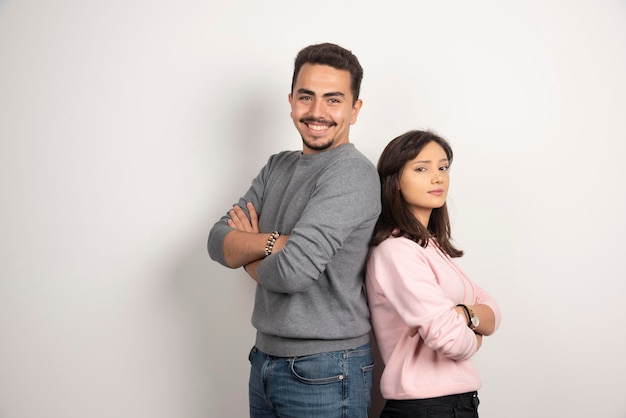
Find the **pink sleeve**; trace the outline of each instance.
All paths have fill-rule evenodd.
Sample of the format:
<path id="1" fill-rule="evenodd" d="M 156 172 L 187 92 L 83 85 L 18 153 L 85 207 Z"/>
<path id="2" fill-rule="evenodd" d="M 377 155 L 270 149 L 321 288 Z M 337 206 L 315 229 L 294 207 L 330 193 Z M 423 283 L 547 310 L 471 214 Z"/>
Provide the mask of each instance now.
<path id="1" fill-rule="evenodd" d="M 474 284 L 475 299 L 474 304 L 482 304 L 486 305 L 490 307 L 494 314 L 495 321 L 494 332 L 499 328 L 501 320 L 501 314 L 499 306 L 495 300 L 482 288 Z"/>
<path id="2" fill-rule="evenodd" d="M 386 240 L 372 251 L 368 265 L 368 273 L 375 281 L 376 291 L 386 298 L 409 328 L 416 328 L 427 346 L 445 356 L 457 360 L 469 359 L 477 351 L 477 340 L 475 335 L 453 308 L 457 305 L 445 295 L 437 280 L 437 265 L 428 259 L 428 255 L 424 249 L 412 241 L 400 238 Z"/>

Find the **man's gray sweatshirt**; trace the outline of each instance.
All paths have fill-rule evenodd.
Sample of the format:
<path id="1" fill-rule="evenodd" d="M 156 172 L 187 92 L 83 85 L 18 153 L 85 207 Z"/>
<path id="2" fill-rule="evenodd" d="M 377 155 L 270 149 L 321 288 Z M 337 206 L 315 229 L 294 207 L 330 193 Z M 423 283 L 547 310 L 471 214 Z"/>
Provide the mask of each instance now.
<path id="1" fill-rule="evenodd" d="M 276 356 L 288 357 L 355 348 L 368 342 L 370 329 L 369 312 L 363 287 L 364 267 L 372 232 L 380 212 L 380 183 L 374 165 L 349 142 L 319 154 L 305 155 L 298 151 L 286 151 L 271 156 L 245 194 L 237 204 L 246 211 L 246 202 L 252 202 L 258 212 L 260 231 L 269 234 L 275 230 L 290 236 L 285 247 L 265 258 L 258 266 L 257 273 L 260 283 L 257 287 L 252 322 L 257 331 L 256 346 L 265 353 Z M 212 228 L 209 237 L 208 248 L 211 258 L 224 265 L 223 244 L 225 235 L 233 229 L 227 225 L 228 215 L 224 215 Z"/>

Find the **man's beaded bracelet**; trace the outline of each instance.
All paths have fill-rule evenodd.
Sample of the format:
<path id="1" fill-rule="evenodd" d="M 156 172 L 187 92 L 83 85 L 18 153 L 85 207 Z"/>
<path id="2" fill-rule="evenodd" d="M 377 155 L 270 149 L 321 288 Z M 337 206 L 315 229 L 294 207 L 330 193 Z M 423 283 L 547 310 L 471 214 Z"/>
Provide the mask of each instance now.
<path id="1" fill-rule="evenodd" d="M 278 231 L 273 231 L 268 238 L 265 248 L 265 256 L 270 256 L 268 255 L 272 254 L 273 247 L 277 239 L 279 238 L 280 234 Z"/>

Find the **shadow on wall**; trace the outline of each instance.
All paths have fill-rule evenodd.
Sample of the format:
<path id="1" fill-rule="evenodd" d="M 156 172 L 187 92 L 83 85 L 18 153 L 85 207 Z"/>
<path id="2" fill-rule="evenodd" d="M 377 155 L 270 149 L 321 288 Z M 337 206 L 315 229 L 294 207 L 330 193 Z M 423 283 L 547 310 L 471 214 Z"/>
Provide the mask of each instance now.
<path id="1" fill-rule="evenodd" d="M 217 97 L 230 97 L 228 103 L 215 103 L 212 107 L 218 109 L 207 117 L 219 122 L 219 131 L 227 134 L 218 138 L 207 138 L 212 144 L 222 150 L 214 166 L 224 168 L 216 171 L 215 179 L 220 182 L 229 181 L 219 199 L 227 198 L 228 204 L 234 203 L 248 188 L 252 180 L 269 159 L 270 155 L 286 149 L 301 149 L 301 142 L 289 116 L 290 109 L 281 86 L 265 82 L 253 83 L 248 81 L 220 87 L 225 90 L 225 94 L 217 94 Z M 220 216 L 225 212 L 227 206 L 221 208 Z"/>
<path id="2" fill-rule="evenodd" d="M 247 403 L 248 353 L 254 342 L 254 330 L 250 323 L 250 319 L 255 287 L 251 280 L 246 278 L 241 271 L 228 269 L 210 259 L 206 250 L 206 242 L 197 242 L 198 245 L 191 248 L 186 259 L 181 260 L 178 267 L 171 275 L 173 292 L 182 311 L 188 340 L 183 345 L 187 349 L 185 365 L 190 391 L 187 395 L 190 403 L 188 416 L 204 417 L 209 416 L 246 416 L 248 412 Z"/>
<path id="3" fill-rule="evenodd" d="M 207 240 L 210 229 L 245 192 L 269 156 L 268 142 L 275 144 L 277 114 L 289 121 L 285 106 L 275 109 L 267 105 L 268 91 L 272 86 L 253 84 L 248 80 L 244 82 L 227 77 L 228 83 L 219 85 L 219 89 L 229 94 L 209 94 L 205 143 L 203 147 L 209 174 L 205 189 L 198 192 L 206 196 L 206 218 L 199 221 L 195 231 L 204 231 L 195 235 L 188 249 L 181 251 L 183 255 L 170 275 L 172 290 L 181 313 L 188 340 L 183 344 L 187 352 L 185 362 L 189 391 L 187 395 L 190 405 L 186 417 L 229 416 L 248 416 L 248 381 L 249 371 L 248 354 L 254 343 L 255 331 L 250 322 L 254 299 L 255 284 L 242 269 L 229 269 L 210 259 L 207 250 Z"/>

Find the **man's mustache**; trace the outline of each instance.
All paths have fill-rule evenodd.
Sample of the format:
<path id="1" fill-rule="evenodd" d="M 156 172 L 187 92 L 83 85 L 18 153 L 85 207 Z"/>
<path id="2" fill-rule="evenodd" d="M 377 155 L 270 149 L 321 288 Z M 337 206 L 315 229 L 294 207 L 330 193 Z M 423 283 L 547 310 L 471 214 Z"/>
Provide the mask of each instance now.
<path id="1" fill-rule="evenodd" d="M 307 124 L 311 123 L 316 124 L 331 126 L 335 126 L 337 124 L 333 121 L 331 120 L 326 120 L 322 118 L 317 118 L 309 117 L 307 118 L 303 118 L 299 121 L 302 123 Z"/>

